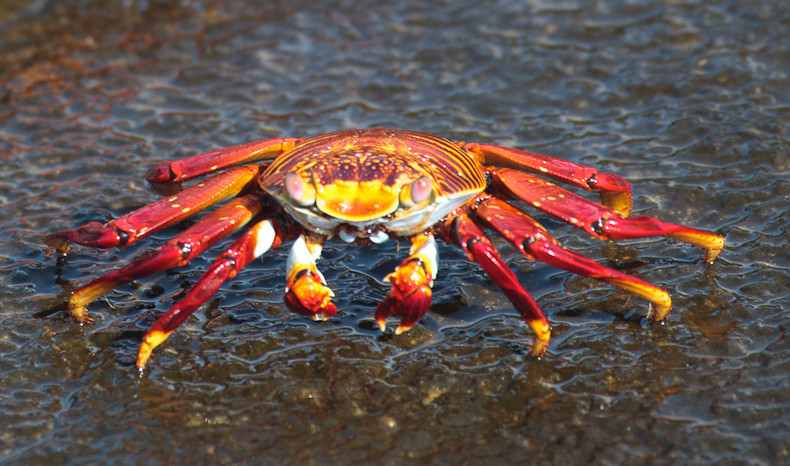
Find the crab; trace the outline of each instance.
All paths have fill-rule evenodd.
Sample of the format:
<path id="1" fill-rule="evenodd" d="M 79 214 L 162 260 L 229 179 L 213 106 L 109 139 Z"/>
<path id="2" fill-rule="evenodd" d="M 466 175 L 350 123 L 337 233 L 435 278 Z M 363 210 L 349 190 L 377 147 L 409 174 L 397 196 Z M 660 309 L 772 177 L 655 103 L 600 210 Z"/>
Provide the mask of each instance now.
<path id="1" fill-rule="evenodd" d="M 531 355 L 542 357 L 550 340 L 550 325 L 544 313 L 501 258 L 484 230 L 499 234 L 526 257 L 619 287 L 650 302 L 648 320 L 663 321 L 672 309 L 669 293 L 640 279 L 605 266 L 561 246 L 538 222 L 521 210 L 529 205 L 606 241 L 661 235 L 702 247 L 706 263 L 715 260 L 725 241 L 718 235 L 642 215 L 629 218 L 632 205 L 631 185 L 619 176 L 557 158 L 490 144 L 456 142 L 415 131 L 380 129 L 339 131 L 310 138 L 274 138 L 225 148 L 179 160 L 156 163 L 145 176 L 152 185 L 175 185 L 203 174 L 213 176 L 105 224 L 95 222 L 47 236 L 47 243 L 66 252 L 70 242 L 97 248 L 124 247 L 225 200 L 232 199 L 190 226 L 158 249 L 77 289 L 68 299 L 68 312 L 80 323 L 89 322 L 86 306 L 119 285 L 186 263 L 238 229 L 245 229 L 238 239 L 224 250 L 188 292 L 154 323 L 143 338 L 135 365 L 142 371 L 154 349 L 245 265 L 283 242 L 292 241 L 286 265 L 285 303 L 293 312 L 323 321 L 337 314 L 332 292 L 316 265 L 325 240 L 336 237 L 358 245 L 383 242 L 390 238 L 410 240 L 409 254 L 385 280 L 391 288 L 375 310 L 374 317 L 383 332 L 390 317 L 399 318 L 396 335 L 409 330 L 427 313 L 438 268 L 437 239 L 460 246 L 502 290 L 535 335 Z M 600 194 L 601 205 L 535 175 L 540 175 Z"/>

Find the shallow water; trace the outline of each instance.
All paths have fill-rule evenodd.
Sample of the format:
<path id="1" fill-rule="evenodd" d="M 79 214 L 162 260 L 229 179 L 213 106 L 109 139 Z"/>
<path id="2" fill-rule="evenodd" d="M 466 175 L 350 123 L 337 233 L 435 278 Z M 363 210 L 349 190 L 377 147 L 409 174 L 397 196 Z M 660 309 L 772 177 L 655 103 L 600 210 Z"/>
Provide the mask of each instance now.
<path id="1" fill-rule="evenodd" d="M 8 2 L 0 11 L 0 268 L 0 426 L 0 460 L 4 463 L 237 463 L 505 463 L 525 460 L 544 463 L 786 463 L 790 446 L 790 349 L 787 338 L 790 274 L 788 202 L 790 195 L 790 10 L 784 1 L 571 1 L 427 2 L 299 1 L 263 2 Z M 141 336 L 155 318 L 206 269 L 213 252 L 183 268 L 124 286 L 89 307 L 96 324 L 81 327 L 57 311 L 68 293 L 91 277 L 121 266 L 177 233 L 173 228 L 123 250 L 103 252 L 77 247 L 64 259 L 45 247 L 42 235 L 95 220 L 106 221 L 158 198 L 142 179 L 149 163 L 253 140 L 281 136 L 309 136 L 345 128 L 378 126 L 410 128 L 459 140 L 491 142 L 559 156 L 623 175 L 633 183 L 636 212 L 721 233 L 728 247 L 713 265 L 704 265 L 699 249 L 657 238 L 606 245 L 546 217 L 540 219 L 566 246 L 668 289 L 674 298 L 674 313 L 664 325 L 646 323 L 647 304 L 606 286 L 528 261 L 506 246 L 501 252 L 553 323 L 553 338 L 545 359 L 528 358 L 531 333 L 496 287 L 454 247 L 443 247 L 433 309 L 409 334 L 379 336 L 371 312 L 388 288 L 381 280 L 405 255 L 392 243 L 363 249 L 328 243 L 321 268 L 337 294 L 341 315 L 321 325 L 292 314 L 282 305 L 284 248 L 249 266 L 157 350 L 142 377 L 132 367 Z"/>

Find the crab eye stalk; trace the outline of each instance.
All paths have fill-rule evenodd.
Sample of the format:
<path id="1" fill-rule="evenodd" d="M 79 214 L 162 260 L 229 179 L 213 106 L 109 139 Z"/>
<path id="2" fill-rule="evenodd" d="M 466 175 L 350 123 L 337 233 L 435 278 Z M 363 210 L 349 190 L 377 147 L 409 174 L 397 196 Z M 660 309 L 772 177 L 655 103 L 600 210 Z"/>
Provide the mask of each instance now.
<path id="1" fill-rule="evenodd" d="M 291 172 L 291 173 L 286 174 L 284 181 L 284 188 L 287 195 L 295 204 L 302 206 L 308 206 L 314 204 L 316 195 L 314 187 L 307 183 L 299 174 Z"/>
<path id="2" fill-rule="evenodd" d="M 404 187 L 401 192 L 400 200 L 403 205 L 407 207 L 411 207 L 419 205 L 431 200 L 433 197 L 433 185 L 430 177 L 425 175 L 419 177 L 409 185 Z"/>

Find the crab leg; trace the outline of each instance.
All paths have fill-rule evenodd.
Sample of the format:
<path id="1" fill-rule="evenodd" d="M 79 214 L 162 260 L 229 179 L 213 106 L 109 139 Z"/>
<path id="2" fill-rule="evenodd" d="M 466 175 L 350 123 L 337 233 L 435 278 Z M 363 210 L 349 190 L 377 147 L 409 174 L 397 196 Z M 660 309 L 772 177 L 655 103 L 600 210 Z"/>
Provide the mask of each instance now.
<path id="1" fill-rule="evenodd" d="M 323 276 L 317 268 L 315 261 L 320 257 L 324 238 L 313 235 L 302 234 L 294 242 L 289 253 L 287 264 L 287 284 L 285 298 L 286 305 L 293 311 L 301 315 L 310 317 L 317 321 L 322 321 L 334 316 L 337 312 L 336 305 L 330 301 L 334 295 L 331 289 L 326 286 L 326 282 Z"/>
<path id="2" fill-rule="evenodd" d="M 276 138 L 238 145 L 226 148 L 219 149 L 180 160 L 160 162 L 152 166 L 146 174 L 146 179 L 152 183 L 177 183 L 187 179 L 238 164 L 271 159 L 292 148 L 304 139 L 298 138 Z"/>
<path id="3" fill-rule="evenodd" d="M 140 239 L 186 218 L 216 203 L 237 195 L 250 183 L 255 183 L 259 168 L 256 164 L 232 169 L 188 188 L 172 196 L 160 200 L 136 210 L 104 225 L 97 222 L 92 222 L 75 229 L 59 232 L 48 236 L 46 240 L 52 247 L 63 248 L 69 242 L 100 248 L 125 247 Z"/>
<path id="4" fill-rule="evenodd" d="M 160 344 L 185 320 L 214 295 L 224 282 L 236 276 L 239 271 L 253 260 L 284 241 L 290 239 L 292 233 L 290 227 L 281 225 L 270 218 L 257 223 L 247 231 L 224 252 L 220 254 L 210 267 L 180 301 L 158 319 L 145 335 L 141 344 L 136 365 L 142 371 L 153 349 Z"/>
<path id="5" fill-rule="evenodd" d="M 148 275 L 176 266 L 183 266 L 211 246 L 245 224 L 261 210 L 262 200 L 261 195 L 251 194 L 235 200 L 202 219 L 155 251 L 140 258 L 120 269 L 111 272 L 94 280 L 73 293 L 69 298 L 69 311 L 76 320 L 83 322 L 88 321 L 86 306 L 117 286 Z"/>
<path id="6" fill-rule="evenodd" d="M 659 321 L 665 318 L 671 308 L 671 300 L 667 292 L 647 282 L 615 270 L 605 267 L 582 255 L 563 248 L 552 238 L 538 222 L 509 204 L 494 197 L 482 202 L 476 212 L 479 218 L 504 237 L 527 257 L 568 271 L 575 274 L 592 278 L 614 285 L 633 293 L 653 303 L 655 307 L 648 316 L 651 320 Z"/>
<path id="7" fill-rule="evenodd" d="M 392 284 L 391 290 L 386 298 L 380 303 L 375 312 L 375 318 L 383 332 L 386 328 L 386 319 L 392 315 L 400 316 L 401 320 L 395 332 L 397 336 L 414 326 L 426 313 L 430 305 L 432 294 L 431 288 L 437 273 L 438 250 L 432 233 L 425 235 L 416 235 L 411 238 L 412 243 L 409 256 L 390 274 L 384 280 Z"/>
<path id="8" fill-rule="evenodd" d="M 471 143 L 465 145 L 466 150 L 476 155 L 480 160 L 480 164 L 527 170 L 557 179 L 585 189 L 589 191 L 598 191 L 603 203 L 618 212 L 623 216 L 630 215 L 632 204 L 632 197 L 630 184 L 618 175 L 606 172 L 600 172 L 594 168 L 581 165 L 561 159 L 530 152 L 504 147 L 486 144 Z"/>
<path id="9" fill-rule="evenodd" d="M 492 172 L 492 180 L 495 190 L 511 194 L 531 204 L 540 210 L 580 228 L 601 239 L 624 239 L 654 236 L 666 236 L 705 248 L 705 261 L 709 262 L 714 260 L 723 247 L 724 239 L 717 235 L 680 225 L 663 222 L 652 217 L 642 216 L 625 218 L 616 211 L 569 192 L 543 179 L 518 171 L 505 168 Z"/>
<path id="10" fill-rule="evenodd" d="M 507 266 L 483 231 L 467 215 L 459 215 L 452 220 L 449 231 L 445 231 L 446 240 L 459 245 L 464 249 L 470 259 L 478 262 L 486 273 L 503 291 L 536 335 L 531 353 L 538 357 L 542 356 L 545 352 L 550 339 L 550 324 L 534 299 L 520 284 L 516 276 Z"/>

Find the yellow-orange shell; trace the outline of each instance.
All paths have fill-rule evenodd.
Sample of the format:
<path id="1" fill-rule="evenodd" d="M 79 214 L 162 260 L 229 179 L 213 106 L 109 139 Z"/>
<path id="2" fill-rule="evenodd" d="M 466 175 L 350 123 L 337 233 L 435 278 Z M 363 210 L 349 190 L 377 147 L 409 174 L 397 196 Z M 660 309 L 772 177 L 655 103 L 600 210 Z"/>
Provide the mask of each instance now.
<path id="1" fill-rule="evenodd" d="M 399 198 L 401 190 L 422 176 L 431 177 L 434 202 L 429 206 L 418 206 L 408 214 L 413 217 L 424 211 L 424 219 L 420 223 L 422 228 L 429 227 L 426 222 L 436 221 L 451 210 L 485 189 L 485 179 L 475 160 L 461 147 L 443 138 L 409 131 L 384 129 L 342 131 L 323 135 L 308 139 L 276 158 L 260 177 L 261 186 L 288 210 L 293 203 L 289 200 L 284 188 L 285 174 L 296 173 L 315 190 L 315 214 L 324 216 L 328 222 L 362 225 L 372 222 L 383 223 L 388 216 L 398 217 L 409 209 L 401 205 Z M 314 218 L 301 222 L 307 226 L 320 226 L 320 222 Z M 304 215 L 315 216 L 302 211 L 292 212 L 297 219 Z"/>

